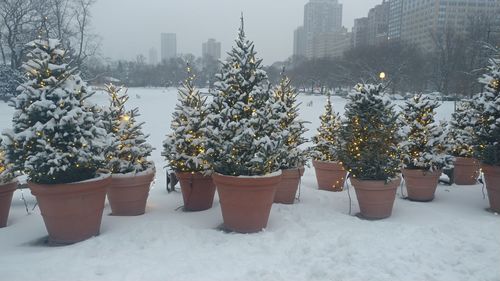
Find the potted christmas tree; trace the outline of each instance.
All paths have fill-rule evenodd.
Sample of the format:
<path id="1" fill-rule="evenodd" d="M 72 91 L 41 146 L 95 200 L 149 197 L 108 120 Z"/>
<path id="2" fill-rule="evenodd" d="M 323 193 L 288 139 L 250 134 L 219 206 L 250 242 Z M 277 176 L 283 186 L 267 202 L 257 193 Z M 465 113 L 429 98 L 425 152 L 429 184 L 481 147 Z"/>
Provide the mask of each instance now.
<path id="1" fill-rule="evenodd" d="M 355 91 L 349 95 L 345 113 L 346 119 L 342 124 L 340 131 L 341 146 L 339 150 L 339 158 L 351 176 L 351 182 L 356 192 L 362 216 L 368 219 L 382 219 L 391 216 L 397 188 L 400 182 L 400 169 L 399 140 L 397 120 L 398 116 L 389 100 L 381 96 L 382 85 L 368 85 L 358 84 Z"/>
<path id="2" fill-rule="evenodd" d="M 108 110 L 103 114 L 108 134 L 113 141 L 106 154 L 107 167 L 112 174 L 112 182 L 107 188 L 108 200 L 112 210 L 112 214 L 118 216 L 134 216 L 144 214 L 150 187 L 155 175 L 155 167 L 153 162 L 147 160 L 153 149 L 146 141 L 146 137 L 142 131 L 142 127 L 144 123 L 139 123 L 135 120 L 139 115 L 137 108 L 127 111 L 125 105 L 129 98 L 126 89 L 109 84 L 105 87 L 110 99 L 110 105 Z"/>
<path id="3" fill-rule="evenodd" d="M 435 113 L 435 109 L 439 107 L 439 103 L 435 100 L 429 97 L 418 94 L 406 102 L 401 116 L 401 133 L 404 140 L 401 145 L 403 164 L 404 165 L 403 174 L 408 192 L 408 199 L 421 202 L 432 201 L 442 172 L 442 168 L 446 166 L 449 160 L 446 149 L 445 142 L 446 135 L 443 124 L 436 124 L 434 119 Z"/>
<path id="4" fill-rule="evenodd" d="M 274 107 L 280 119 L 279 124 L 283 134 L 283 141 L 282 152 L 278 159 L 279 165 L 282 172 L 282 179 L 280 184 L 277 189 L 274 200 L 274 203 L 293 204 L 300 180 L 304 172 L 304 166 L 308 159 L 308 152 L 300 147 L 307 140 L 302 136 L 307 130 L 305 127 L 305 122 L 298 119 L 299 104 L 297 104 L 297 92 L 293 87 L 289 78 L 283 72 L 279 85 L 273 90 L 273 94 L 271 98 L 274 100 Z"/>
<path id="5" fill-rule="evenodd" d="M 485 85 L 484 91 L 475 99 L 475 109 L 479 116 L 477 135 L 477 147 L 478 159 L 481 161 L 490 204 L 491 211 L 500 212 L 500 56 L 498 56 L 490 59 L 490 64 L 488 68 L 488 72 L 480 79 L 480 82 Z"/>
<path id="6" fill-rule="evenodd" d="M 281 172 L 277 160 L 280 153 L 281 139 L 281 132 L 277 129 L 279 120 L 270 101 L 270 94 L 268 78 L 261 65 L 262 60 L 256 58 L 256 54 L 253 43 L 246 39 L 242 17 L 242 21 L 236 45 L 228 54 L 228 58 L 222 65 L 221 73 L 217 75 L 216 92 L 210 107 L 210 113 L 206 119 L 207 127 L 210 133 L 207 144 L 207 152 L 208 158 L 215 172 L 213 178 L 219 194 L 224 224 L 227 229 L 238 232 L 246 233 L 257 232 L 266 227 L 276 189 L 281 179 Z"/>
<path id="7" fill-rule="evenodd" d="M 0 140 L 0 228 L 5 227 L 7 224 L 8 217 L 14 191 L 17 189 L 17 181 L 15 181 L 10 166 L 6 162 L 4 149 L 1 137 Z"/>
<path id="8" fill-rule="evenodd" d="M 36 197 L 49 234 L 49 242 L 60 244 L 72 243 L 87 239 L 99 233 L 107 186 L 110 182 L 109 175 L 99 175 L 99 169 L 103 167 L 104 160 L 103 151 L 107 145 L 105 137 L 106 133 L 101 120 L 94 119 L 93 106 L 85 101 L 92 93 L 87 92 L 86 84 L 79 76 L 76 69 L 68 65 L 67 51 L 63 50 L 59 40 L 51 39 L 39 39 L 27 44 L 31 50 L 28 55 L 28 61 L 23 64 L 28 80 L 19 87 L 20 92 L 13 101 L 15 109 L 13 120 L 13 130 L 5 133 L 8 139 L 6 151 L 8 162 L 13 164 L 13 170 L 24 172 L 29 178 L 28 186 Z"/>
<path id="9" fill-rule="evenodd" d="M 314 145 L 312 153 L 313 159 L 313 166 L 315 167 L 316 177 L 319 189 L 330 191 L 342 191 L 344 183 L 347 173 L 338 157 L 338 149 L 340 148 L 340 144 L 338 136 L 341 125 L 341 120 L 338 114 L 333 112 L 330 96 L 328 95 L 325 111 L 320 117 L 321 123 L 317 135 L 313 137 L 313 141 Z"/>
<path id="10" fill-rule="evenodd" d="M 464 100 L 459 103 L 458 104 L 456 112 L 453 113 L 449 126 L 448 135 L 448 144 L 450 148 L 451 154 L 454 158 L 454 163 L 453 182 L 458 185 L 472 185 L 476 184 L 480 173 L 480 165 L 478 160 L 474 158 L 475 136 L 477 118 L 476 117 L 473 110 L 472 101 L 468 100 Z"/>
<path id="11" fill-rule="evenodd" d="M 164 150 L 162 154 L 166 159 L 180 181 L 184 204 L 184 209 L 188 211 L 201 211 L 209 209 L 212 207 L 215 192 L 215 187 L 211 175 L 212 171 L 210 166 L 206 159 L 206 141 L 207 129 L 203 124 L 208 114 L 208 110 L 206 106 L 206 98 L 202 98 L 199 92 L 193 85 L 194 76 L 191 72 L 191 67 L 188 66 L 188 77 L 184 82 L 183 87 L 179 88 L 178 103 L 174 112 L 171 127 L 172 132 L 167 137 L 163 144 Z"/>

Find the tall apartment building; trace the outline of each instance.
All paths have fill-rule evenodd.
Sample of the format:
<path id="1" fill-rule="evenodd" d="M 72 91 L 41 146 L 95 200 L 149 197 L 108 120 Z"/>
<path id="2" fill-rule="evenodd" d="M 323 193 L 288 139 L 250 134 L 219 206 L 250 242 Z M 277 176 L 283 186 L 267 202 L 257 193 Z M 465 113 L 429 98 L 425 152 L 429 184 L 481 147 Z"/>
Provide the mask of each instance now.
<path id="1" fill-rule="evenodd" d="M 303 26 L 299 26 L 294 32 L 294 36 L 293 55 L 296 57 L 305 57 L 306 55 L 306 45 L 307 43 L 305 30 Z"/>
<path id="2" fill-rule="evenodd" d="M 461 34 L 465 33 L 471 18 L 477 16 L 484 18 L 489 18 L 496 21 L 497 26 L 500 22 L 500 0 L 391 0 L 391 13 L 389 23 L 389 38 L 394 39 L 400 39 L 403 41 L 420 46 L 423 49 L 429 49 L 434 47 L 433 39 L 433 34 L 438 34 L 443 32 L 447 29 L 453 29 L 456 33 Z"/>
<path id="3" fill-rule="evenodd" d="M 208 39 L 208 41 L 202 44 L 202 55 L 204 58 L 209 57 L 213 58 L 213 59 L 217 60 L 221 58 L 221 43 L 216 41 L 215 39 Z"/>
<path id="4" fill-rule="evenodd" d="M 304 30 L 306 41 L 305 45 L 307 58 L 319 58 L 323 56 L 323 51 L 324 47 L 331 39 L 333 33 L 340 32 L 342 27 L 342 4 L 338 3 L 338 0 L 311 0 L 304 6 Z"/>
<path id="5" fill-rule="evenodd" d="M 171 58 L 175 58 L 177 55 L 177 41 L 176 34 L 174 33 L 162 33 L 161 36 L 161 60 L 164 61 L 170 60 Z"/>
<path id="6" fill-rule="evenodd" d="M 389 16 L 388 29 L 388 39 L 391 40 L 399 40 L 401 37 L 402 18 L 403 8 L 403 1 L 405 0 L 390 0 Z"/>
<path id="7" fill-rule="evenodd" d="M 383 0 L 382 4 L 377 5 L 373 8 L 369 10 L 368 17 L 368 45 L 378 45 L 382 43 L 387 42 L 388 38 L 389 21 L 390 5 L 389 1 Z"/>
<path id="8" fill-rule="evenodd" d="M 150 65 L 154 65 L 158 64 L 158 53 L 156 49 L 154 48 L 150 48 L 149 51 L 149 63 Z"/>
<path id="9" fill-rule="evenodd" d="M 369 29 L 368 24 L 368 17 L 364 17 L 362 18 L 355 19 L 353 28 L 352 33 L 352 43 L 353 47 L 357 47 L 364 46 L 368 45 L 368 33 Z"/>

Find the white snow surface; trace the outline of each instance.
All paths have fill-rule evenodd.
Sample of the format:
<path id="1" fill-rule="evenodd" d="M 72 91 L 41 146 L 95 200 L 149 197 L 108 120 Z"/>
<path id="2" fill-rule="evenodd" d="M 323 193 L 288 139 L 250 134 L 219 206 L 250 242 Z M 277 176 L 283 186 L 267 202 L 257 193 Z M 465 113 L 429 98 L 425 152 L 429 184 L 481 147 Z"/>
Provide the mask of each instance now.
<path id="1" fill-rule="evenodd" d="M 100 235 L 83 242 L 63 247 L 48 247 L 42 243 L 47 235 L 39 209 L 33 208 L 35 200 L 28 190 L 15 192 L 7 228 L 0 229 L 0 279 L 14 281 L 117 280 L 181 281 L 214 280 L 263 280 L 388 281 L 392 280 L 431 281 L 500 281 L 500 216 L 485 211 L 489 204 L 483 197 L 480 186 L 439 186 L 435 201 L 428 203 L 415 203 L 401 199 L 399 189 L 392 217 L 381 221 L 366 221 L 353 216 L 359 211 L 354 190 L 350 189 L 353 215 L 349 215 L 349 192 L 334 193 L 317 190 L 314 169 L 307 168 L 301 184 L 300 201 L 293 205 L 273 205 L 267 229 L 257 234 L 242 234 L 226 233 L 216 229 L 223 223 L 217 195 L 212 209 L 203 212 L 187 213 L 176 209 L 183 204 L 180 192 L 167 194 L 165 187 L 164 161 L 160 154 L 163 140 L 170 127 L 171 115 L 176 103 L 177 93 L 175 89 L 131 89 L 129 91 L 131 106 L 138 106 L 142 114 L 138 121 L 146 121 L 144 132 L 151 135 L 149 141 L 156 149 L 152 155 L 157 169 L 157 178 L 149 197 L 146 214 L 136 217 L 113 217 L 107 202 L 104 212 Z M 311 137 L 316 130 L 327 97 L 299 95 L 302 119 L 311 122 L 307 137 Z M 0 101 L 0 129 L 9 128 L 13 110 Z M 437 120 L 449 120 L 454 104 L 446 102 L 437 111 Z M 333 108 L 342 114 L 346 100 L 333 96 Z M 98 93 L 93 99 L 103 104 L 107 104 L 107 96 Z M 22 194 L 27 199 L 30 211 L 28 215 L 21 199 Z M 313 107 L 305 106 L 312 101 Z"/>

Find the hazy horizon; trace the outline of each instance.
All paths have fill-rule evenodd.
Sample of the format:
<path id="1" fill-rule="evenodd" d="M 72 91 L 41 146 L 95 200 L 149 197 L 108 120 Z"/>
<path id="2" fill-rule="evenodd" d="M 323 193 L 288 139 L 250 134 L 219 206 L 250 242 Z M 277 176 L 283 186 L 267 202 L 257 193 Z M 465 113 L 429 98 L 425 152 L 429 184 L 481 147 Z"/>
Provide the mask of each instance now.
<path id="1" fill-rule="evenodd" d="M 303 23 L 303 7 L 309 0 L 278 0 L 270 1 L 256 0 L 252 1 L 234 0 L 186 0 L 182 1 L 164 0 L 98 0 L 92 8 L 92 31 L 98 34 L 102 39 L 102 54 L 113 59 L 134 59 L 137 55 L 141 54 L 148 58 L 148 50 L 153 47 L 160 53 L 160 33 L 177 33 L 177 45 L 178 53 L 186 54 L 191 53 L 197 56 L 201 56 L 201 44 L 210 38 L 214 38 L 222 43 L 222 57 L 230 49 L 236 37 L 239 24 L 240 11 L 245 14 L 245 28 L 249 39 L 255 42 L 257 51 L 260 57 L 264 59 L 264 64 L 269 64 L 287 59 L 293 53 L 293 31 Z M 366 16 L 370 9 L 383 0 L 339 0 L 343 5 L 343 25 L 351 29 L 355 18 Z"/>

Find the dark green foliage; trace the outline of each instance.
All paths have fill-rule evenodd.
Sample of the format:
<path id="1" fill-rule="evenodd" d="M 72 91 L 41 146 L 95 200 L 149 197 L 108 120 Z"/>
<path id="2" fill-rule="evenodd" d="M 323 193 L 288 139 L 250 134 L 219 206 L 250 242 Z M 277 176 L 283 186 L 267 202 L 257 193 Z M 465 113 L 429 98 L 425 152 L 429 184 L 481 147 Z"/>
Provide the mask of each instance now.
<path id="1" fill-rule="evenodd" d="M 340 131 L 341 147 L 339 150 L 339 158 L 346 169 L 350 172 L 353 177 L 363 180 L 389 180 L 397 176 L 400 170 L 401 164 L 400 160 L 398 128 L 397 122 L 398 116 L 394 109 L 394 107 L 389 100 L 381 96 L 381 85 L 366 85 L 360 84 L 356 86 L 356 92 L 350 94 L 345 114 L 346 120 L 342 122 L 342 127 Z"/>

